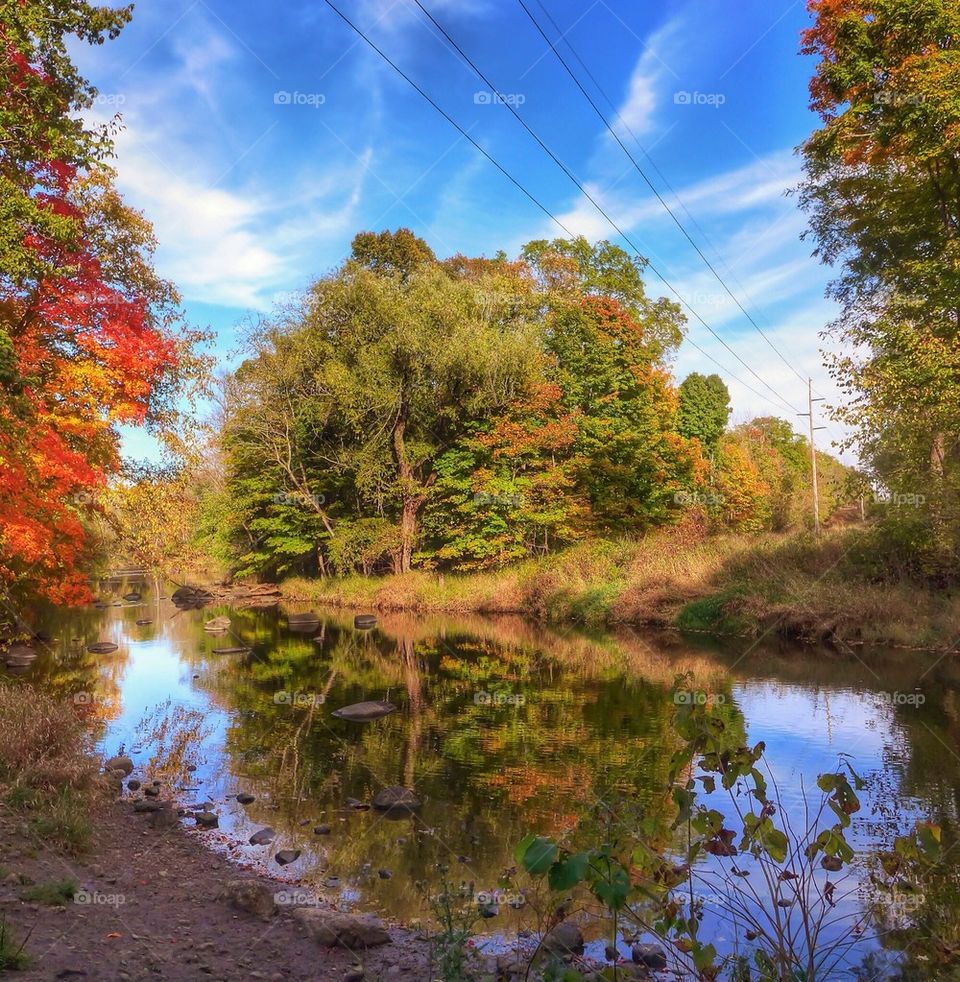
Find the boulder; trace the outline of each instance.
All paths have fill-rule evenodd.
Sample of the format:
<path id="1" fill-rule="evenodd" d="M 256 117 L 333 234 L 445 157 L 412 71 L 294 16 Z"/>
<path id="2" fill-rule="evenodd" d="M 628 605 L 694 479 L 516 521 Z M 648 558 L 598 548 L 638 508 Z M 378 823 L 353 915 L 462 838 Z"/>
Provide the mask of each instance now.
<path id="1" fill-rule="evenodd" d="M 257 831 L 250 837 L 249 842 L 252 845 L 267 845 L 271 843 L 277 835 L 271 827 L 264 827 Z"/>
<path id="2" fill-rule="evenodd" d="M 124 777 L 130 776 L 134 768 L 134 764 L 131 758 L 125 755 L 118 755 L 106 761 L 104 767 L 105 771 L 118 770 L 122 771 Z"/>
<path id="3" fill-rule="evenodd" d="M 385 716 L 397 711 L 397 707 L 389 702 L 381 701 L 366 701 L 346 706 L 334 711 L 332 715 L 339 718 L 359 722 L 371 721 Z"/>
<path id="4" fill-rule="evenodd" d="M 160 829 L 166 829 L 171 828 L 177 825 L 179 817 L 177 811 L 173 809 L 169 802 L 163 802 L 162 807 L 150 814 L 148 819 L 151 826 Z"/>
<path id="5" fill-rule="evenodd" d="M 197 828 L 208 829 L 214 829 L 219 827 L 219 822 L 218 817 L 215 813 L 208 811 L 202 811 L 195 814 L 195 820 Z"/>
<path id="6" fill-rule="evenodd" d="M 399 786 L 393 786 L 384 789 L 377 793 L 372 802 L 374 808 L 383 811 L 405 810 L 411 811 L 421 807 L 421 801 L 412 790 Z"/>
<path id="7" fill-rule="evenodd" d="M 268 920 L 276 913 L 277 907 L 274 897 L 274 890 L 266 884 L 256 880 L 231 880 L 226 883 L 222 892 L 220 898 L 236 908 L 251 914 L 264 920 Z"/>
<path id="8" fill-rule="evenodd" d="M 356 915 L 314 907 L 296 908 L 292 914 L 313 940 L 322 945 L 343 947 L 352 950 L 386 944 L 390 942 L 390 936 L 379 918 L 372 915 Z"/>
<path id="9" fill-rule="evenodd" d="M 254 795 L 248 792 L 242 792 L 236 795 L 236 801 L 242 805 L 247 805 L 252 803 L 256 800 Z"/>
<path id="10" fill-rule="evenodd" d="M 562 921 L 546 934 L 542 941 L 541 948 L 549 954 L 563 958 L 572 955 L 581 955 L 584 949 L 584 940 L 582 932 L 578 926 L 571 921 Z"/>
<path id="11" fill-rule="evenodd" d="M 35 660 L 37 656 L 37 652 L 29 646 L 24 644 L 14 644 L 8 649 L 3 658 L 7 666 L 13 668 L 24 668 L 30 666 Z"/>
<path id="12" fill-rule="evenodd" d="M 375 615 L 369 614 L 356 615 L 354 619 L 354 625 L 356 629 L 363 630 L 368 630 L 374 628 L 377 623 L 377 619 Z"/>
<path id="13" fill-rule="evenodd" d="M 275 854 L 274 858 L 277 863 L 283 867 L 297 861 L 301 854 L 301 850 L 296 850 L 288 849 L 286 850 L 280 850 Z"/>
<path id="14" fill-rule="evenodd" d="M 656 969 L 663 969 L 667 967 L 667 960 L 665 950 L 657 945 L 645 943 L 637 943 L 632 948 L 632 959 L 634 963 L 644 965 L 649 968 Z"/>

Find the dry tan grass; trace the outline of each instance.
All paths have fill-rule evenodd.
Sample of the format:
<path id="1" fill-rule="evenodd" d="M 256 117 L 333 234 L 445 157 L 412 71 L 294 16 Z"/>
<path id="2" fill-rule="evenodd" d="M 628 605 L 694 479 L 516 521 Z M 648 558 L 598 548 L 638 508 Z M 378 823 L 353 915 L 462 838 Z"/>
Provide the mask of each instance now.
<path id="1" fill-rule="evenodd" d="M 90 809 L 102 792 L 98 778 L 100 764 L 93 752 L 88 734 L 70 704 L 23 685 L 0 685 L 0 798 L 6 805 L 27 812 L 35 832 L 44 841 L 75 851 L 85 848 L 91 833 Z"/>
<path id="2" fill-rule="evenodd" d="M 460 576 L 421 572 L 375 579 L 358 577 L 321 581 L 293 580 L 283 584 L 286 597 L 338 607 L 425 612 L 519 614 L 550 622 L 569 622 L 598 627 L 622 625 L 669 626 L 680 621 L 690 628 L 698 625 L 698 614 L 687 606 L 700 601 L 716 601 L 701 626 L 757 633 L 773 630 L 784 636 L 814 640 L 855 640 L 936 646 L 960 636 L 960 597 L 910 582 L 878 583 L 866 579 L 848 558 L 855 530 L 831 529 L 819 543 L 804 535 L 713 536 L 692 522 L 636 539 L 594 540 L 542 560 L 523 563 L 499 572 Z"/>

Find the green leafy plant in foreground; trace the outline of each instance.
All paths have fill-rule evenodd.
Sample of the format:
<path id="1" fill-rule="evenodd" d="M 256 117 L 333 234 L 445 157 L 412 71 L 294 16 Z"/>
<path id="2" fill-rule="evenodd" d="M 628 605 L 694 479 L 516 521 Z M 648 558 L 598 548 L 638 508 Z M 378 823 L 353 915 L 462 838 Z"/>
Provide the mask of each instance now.
<path id="1" fill-rule="evenodd" d="M 870 914 L 840 915 L 836 908 L 857 890 L 859 879 L 852 873 L 856 855 L 847 837 L 865 785 L 844 755 L 835 770 L 817 777 L 818 801 L 805 793 L 805 827 L 797 830 L 782 807 L 776 782 L 764 758 L 765 744 L 740 745 L 722 712 L 709 700 L 690 699 L 690 677 L 678 676 L 673 690 L 674 728 L 680 744 L 670 761 L 669 790 L 676 812 L 673 841 L 663 847 L 638 824 L 613 820 L 605 825 L 602 844 L 575 852 L 545 836 L 529 835 L 516 848 L 516 860 L 532 877 L 544 880 L 557 894 L 585 888 L 610 919 L 613 938 L 628 931 L 650 934 L 661 940 L 685 977 L 712 980 L 726 970 L 739 980 L 754 977 L 772 982 L 829 980 L 865 927 Z M 893 893 L 918 880 L 940 857 L 940 827 L 920 821 L 909 834 L 896 837 L 890 850 L 878 853 L 871 881 L 879 890 Z M 701 931 L 707 902 L 715 904 L 726 933 L 737 940 L 737 952 L 724 958 Z M 711 806 L 717 791 L 725 792 L 725 813 Z"/>

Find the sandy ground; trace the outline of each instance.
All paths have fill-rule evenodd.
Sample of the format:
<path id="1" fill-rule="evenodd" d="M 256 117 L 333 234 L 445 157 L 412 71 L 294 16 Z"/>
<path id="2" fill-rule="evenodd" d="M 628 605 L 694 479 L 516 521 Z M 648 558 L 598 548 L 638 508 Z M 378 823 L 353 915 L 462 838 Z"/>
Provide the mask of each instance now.
<path id="1" fill-rule="evenodd" d="M 130 802 L 105 804 L 96 816 L 97 829 L 92 849 L 83 859 L 68 858 L 32 836 L 20 815 L 0 812 L 0 917 L 25 945 L 31 964 L 25 971 L 8 974 L 12 980 L 94 979 L 233 980 L 259 979 L 378 980 L 429 982 L 434 976 L 429 967 L 429 943 L 407 931 L 387 925 L 393 940 L 388 944 L 356 952 L 321 946 L 308 937 L 286 909 L 265 922 L 219 898 L 225 882 L 252 876 L 205 848 L 196 836 L 179 827 L 154 828 L 147 815 L 133 813 Z M 24 901 L 24 878 L 37 885 L 66 880 L 75 881 L 87 902 L 67 902 L 60 906 Z M 278 890 L 283 885 L 262 880 Z M 360 961 L 364 974 L 354 971 Z"/>

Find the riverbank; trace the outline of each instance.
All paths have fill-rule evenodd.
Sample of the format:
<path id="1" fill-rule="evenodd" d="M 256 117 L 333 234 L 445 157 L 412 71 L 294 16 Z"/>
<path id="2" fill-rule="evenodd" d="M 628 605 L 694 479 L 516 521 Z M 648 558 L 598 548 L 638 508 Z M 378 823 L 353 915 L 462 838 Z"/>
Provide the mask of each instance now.
<path id="1" fill-rule="evenodd" d="M 455 575 L 420 572 L 374 578 L 290 579 L 281 584 L 286 601 L 365 610 L 500 614 L 518 614 L 555 624 L 576 624 L 589 628 L 628 626 L 667 628 L 750 637 L 776 635 L 795 640 L 835 644 L 879 644 L 936 648 L 950 645 L 960 632 L 960 598 L 955 591 L 933 589 L 909 581 L 884 582 L 867 574 L 862 533 L 849 529 L 829 531 L 819 543 L 807 535 L 710 536 L 683 526 L 638 539 L 591 541 L 549 558 L 520 564 L 492 573 Z"/>
<path id="2" fill-rule="evenodd" d="M 297 885 L 258 874 L 207 848 L 209 833 L 186 828 L 194 819 L 160 788 L 145 796 L 136 780 L 114 769 L 105 774 L 73 705 L 38 693 L 25 684 L 0 685 L 0 877 L 0 972 L 14 970 L 18 979 L 92 978 L 101 979 L 313 979 L 336 980 L 386 979 L 415 982 L 430 978 L 430 942 L 412 931 L 365 916 L 343 914 L 320 903 L 307 904 Z"/>

